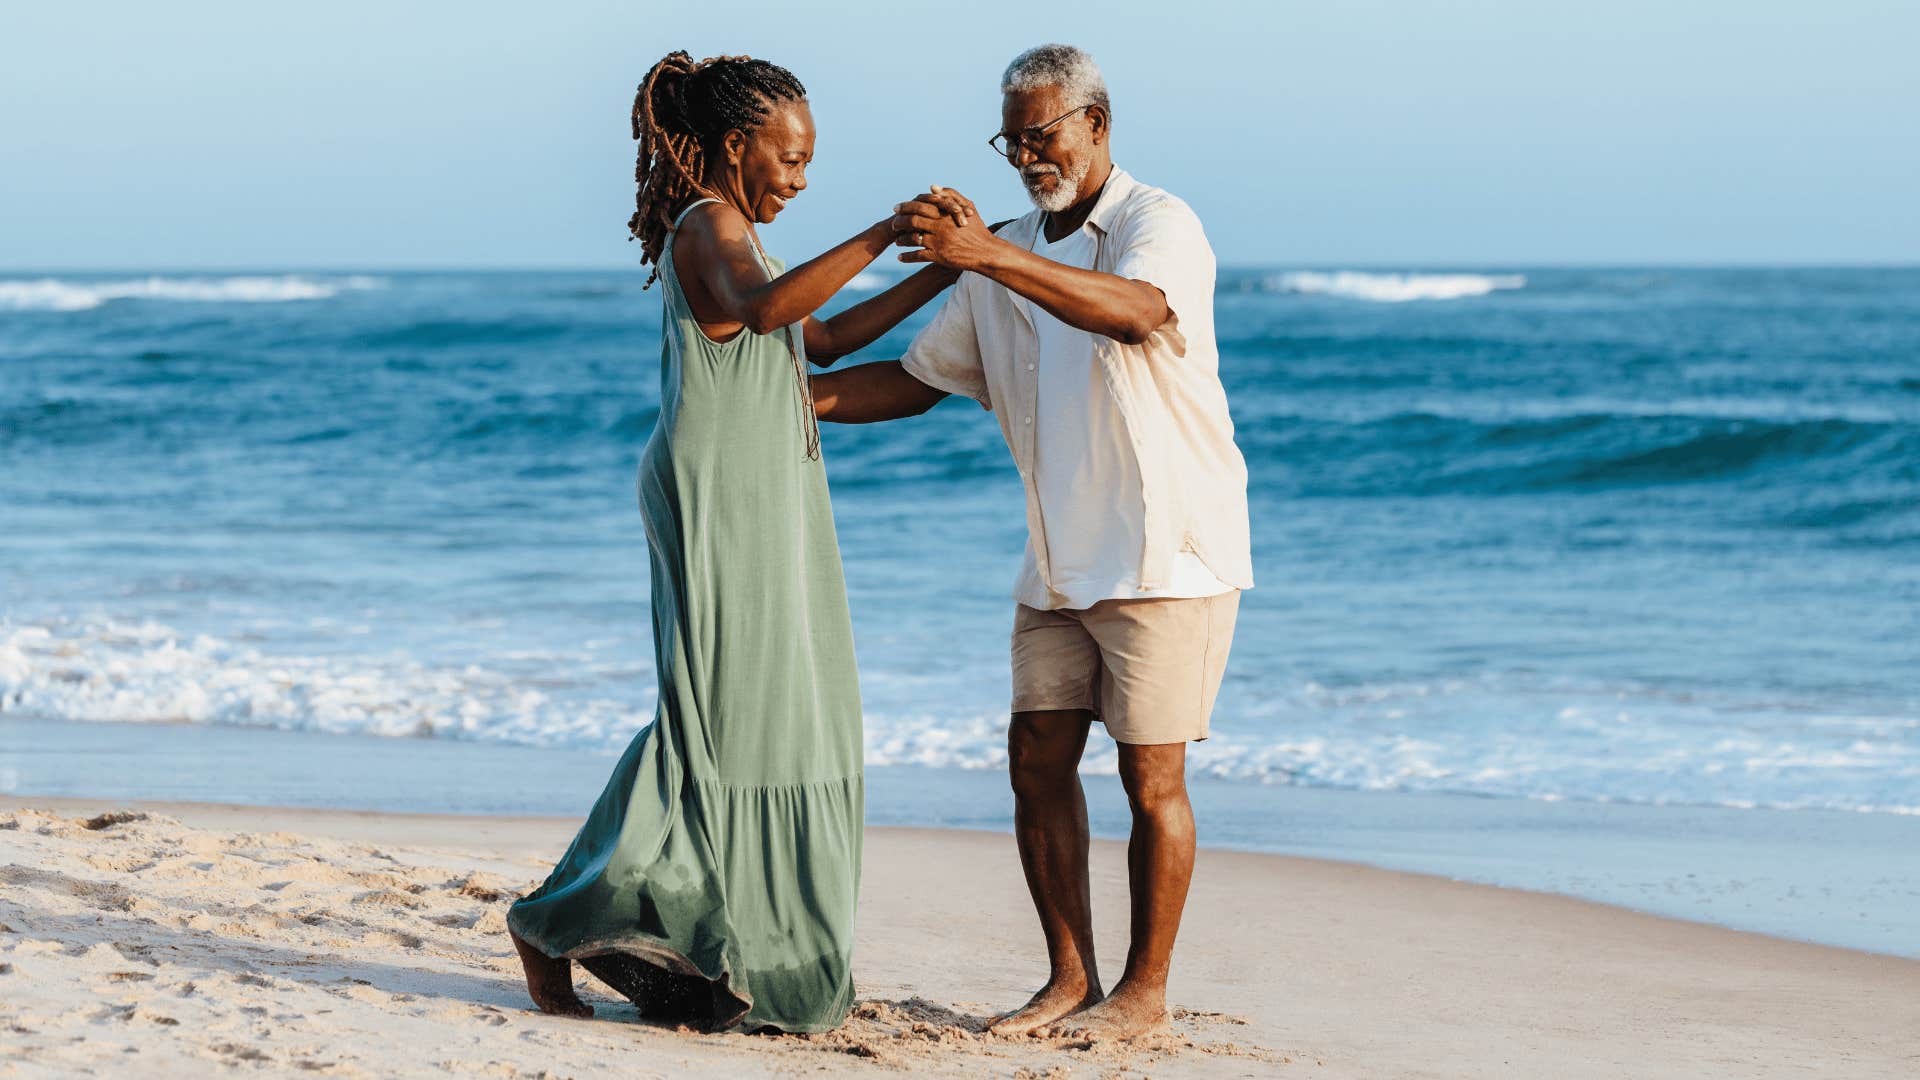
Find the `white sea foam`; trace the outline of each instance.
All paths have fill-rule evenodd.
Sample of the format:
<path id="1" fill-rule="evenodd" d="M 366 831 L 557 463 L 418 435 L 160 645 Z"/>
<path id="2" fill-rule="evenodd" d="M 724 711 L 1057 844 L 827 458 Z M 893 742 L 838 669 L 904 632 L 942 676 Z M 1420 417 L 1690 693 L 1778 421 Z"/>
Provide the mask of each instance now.
<path id="1" fill-rule="evenodd" d="M 894 284 L 895 279 L 889 275 L 869 270 L 858 272 L 848 283 L 845 288 L 856 291 L 879 291 L 887 288 Z"/>
<path id="2" fill-rule="evenodd" d="M 1558 750 L 1550 741 L 1428 738 L 1406 733 L 1349 734 L 1328 723 L 1322 731 L 1272 737 L 1221 733 L 1189 749 L 1192 774 L 1231 781 L 1349 790 L 1430 792 L 1531 799 L 1783 809 L 1823 809 L 1920 815 L 1920 772 L 1910 764 L 1881 771 L 1878 790 L 1860 781 L 1872 755 L 1819 754 L 1809 758 L 1789 743 L 1745 761 L 1725 760 L 1710 747 L 1676 748 L 1642 758 L 1600 763 L 1576 750 Z M 972 768 L 1005 767 L 1005 715 L 953 724 L 899 725 L 869 715 L 866 764 Z M 1094 740 L 1080 771 L 1109 776 L 1117 772 L 1117 756 L 1111 742 Z"/>
<path id="3" fill-rule="evenodd" d="M 1469 273 L 1380 273 L 1353 271 L 1320 272 L 1298 271 L 1280 274 L 1266 279 L 1263 287 L 1272 292 L 1336 296 L 1376 302 L 1401 302 L 1421 300 L 1444 300 L 1480 296 L 1496 291 L 1525 288 L 1526 278 L 1522 275 L 1489 275 Z"/>
<path id="4" fill-rule="evenodd" d="M 428 666 L 403 657 L 269 655 L 249 646 L 206 635 L 184 635 L 162 624 L 105 620 L 53 626 L 0 624 L 0 710 L 67 720 L 219 724 L 386 736 L 434 736 L 540 745 L 612 748 L 623 744 L 651 718 L 650 703 L 548 693 L 513 676 L 478 665 Z"/>
<path id="5" fill-rule="evenodd" d="M 1549 683 L 1504 679 L 1372 684 L 1335 688 L 1309 683 L 1215 717 L 1213 737 L 1188 749 L 1193 774 L 1233 781 L 1355 790 L 1444 792 L 1527 799 L 1843 810 L 1920 815 L 1920 718 L 1903 715 L 1816 714 L 1755 701 L 1708 702 L 1646 688 Z M 866 761 L 870 765 L 1004 768 L 1007 714 L 875 716 L 867 716 Z M 1107 775 L 1117 771 L 1117 754 L 1110 740 L 1091 741 L 1081 771 Z M 1790 728 L 1762 720 L 1755 731 L 1730 725 L 1782 708 L 1796 714 Z"/>
<path id="6" fill-rule="evenodd" d="M 378 278 L 359 275 L 326 279 L 292 275 L 270 276 L 194 277 L 159 277 L 117 280 L 81 280 L 52 278 L 0 280 L 0 310 L 84 311 L 115 300 L 151 300 L 185 302 L 226 302 L 259 303 L 327 299 L 345 290 L 378 288 L 384 283 Z"/>
<path id="7" fill-rule="evenodd" d="M 1643 688 L 1531 683 L 1503 677 L 1329 688 L 1309 683 L 1247 702 L 1216 718 L 1214 737 L 1188 752 L 1194 774 L 1234 781 L 1364 790 L 1449 792 L 1514 798 L 1920 813 L 1920 719 L 1909 715 L 1822 714 L 1746 701 L 1707 702 Z M 482 664 L 428 665 L 398 655 L 286 655 L 206 635 L 186 635 L 159 623 L 104 620 L 25 624 L 0 620 L 0 712 L 74 721 L 201 723 L 385 736 L 420 736 L 618 752 L 652 716 L 650 673 L 631 669 L 617 685 L 588 678 L 555 678 L 580 658 L 548 653 L 502 654 Z M 982 769 L 1005 768 L 1008 717 L 1000 710 L 964 714 L 889 709 L 885 692 L 873 695 L 865 722 L 866 764 Z M 1090 745 L 1083 771 L 1111 775 L 1118 766 L 1112 742 L 1098 738 Z M 528 660 L 549 677 L 539 685 L 514 669 Z M 1741 726 L 1738 718 L 1786 714 L 1793 720 Z M 876 691 L 886 687 L 886 675 L 871 672 Z"/>

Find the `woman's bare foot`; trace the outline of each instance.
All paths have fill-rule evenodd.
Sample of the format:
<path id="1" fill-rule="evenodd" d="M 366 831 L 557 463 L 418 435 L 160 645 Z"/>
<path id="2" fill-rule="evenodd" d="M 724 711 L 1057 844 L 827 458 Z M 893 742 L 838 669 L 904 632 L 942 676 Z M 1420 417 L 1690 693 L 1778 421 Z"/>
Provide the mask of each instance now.
<path id="1" fill-rule="evenodd" d="M 566 959 L 548 957 L 510 931 L 510 935 L 522 962 L 530 996 L 538 1008 L 545 1013 L 564 1016 L 591 1017 L 595 1011 L 577 996 L 572 984 L 572 962 Z"/>
<path id="2" fill-rule="evenodd" d="M 1105 999 L 1052 1025 L 1047 1032 L 1051 1036 L 1096 1042 L 1129 1039 L 1166 1029 L 1170 1023 L 1163 986 L 1148 988 L 1123 980 Z"/>
<path id="3" fill-rule="evenodd" d="M 1097 985 L 1084 978 L 1072 980 L 1054 978 L 1042 987 L 1023 1007 L 1003 1015 L 990 1022 L 987 1029 L 992 1034 L 1007 1036 L 1028 1035 L 1076 1011 L 1083 1010 L 1101 1001 L 1101 993 Z"/>

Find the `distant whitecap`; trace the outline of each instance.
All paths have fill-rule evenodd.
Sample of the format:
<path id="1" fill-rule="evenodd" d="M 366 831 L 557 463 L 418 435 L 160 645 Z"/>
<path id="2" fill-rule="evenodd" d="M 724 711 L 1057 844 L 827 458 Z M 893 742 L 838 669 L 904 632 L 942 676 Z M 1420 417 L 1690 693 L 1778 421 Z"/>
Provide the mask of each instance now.
<path id="1" fill-rule="evenodd" d="M 0 280 L 0 310 L 84 311 L 117 300 L 259 303 L 327 299 L 342 291 L 377 288 L 384 284 L 380 279 L 362 275 L 325 279 L 293 275 L 270 276 L 180 277 L 149 276 L 145 278 L 116 280 L 83 280 L 55 278 Z"/>
<path id="2" fill-rule="evenodd" d="M 1263 286 L 1269 292 L 1335 296 L 1377 302 L 1401 302 L 1421 300 L 1445 300 L 1486 295 L 1495 291 L 1525 288 L 1526 278 L 1522 275 L 1489 275 L 1469 273 L 1378 273 L 1354 271 L 1321 272 L 1297 271 L 1280 274 L 1266 279 Z"/>

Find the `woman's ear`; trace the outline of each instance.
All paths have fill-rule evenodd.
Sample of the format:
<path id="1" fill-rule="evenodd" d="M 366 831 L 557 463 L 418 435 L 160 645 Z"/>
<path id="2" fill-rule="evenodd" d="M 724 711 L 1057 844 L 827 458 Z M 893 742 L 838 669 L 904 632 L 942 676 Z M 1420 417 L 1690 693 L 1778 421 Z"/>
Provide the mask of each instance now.
<path id="1" fill-rule="evenodd" d="M 738 166 L 743 158 L 747 139 L 744 133 L 737 129 L 733 129 L 723 135 L 721 145 L 727 164 Z"/>

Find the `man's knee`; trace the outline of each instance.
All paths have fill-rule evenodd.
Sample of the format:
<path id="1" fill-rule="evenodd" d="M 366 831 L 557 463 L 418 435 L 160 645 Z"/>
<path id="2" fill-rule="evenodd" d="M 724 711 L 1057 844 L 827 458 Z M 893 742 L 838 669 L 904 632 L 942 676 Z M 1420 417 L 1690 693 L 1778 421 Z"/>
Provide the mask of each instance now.
<path id="1" fill-rule="evenodd" d="M 1091 718 L 1090 713 L 1076 712 L 1015 713 L 1008 731 L 1009 772 L 1012 785 L 1018 797 L 1042 797 L 1057 792 L 1076 772 L 1084 747 Z"/>
<path id="2" fill-rule="evenodd" d="M 1185 804 L 1187 797 L 1185 778 L 1185 743 L 1162 745 L 1120 745 L 1119 768 L 1124 788 L 1132 808 L 1136 813 L 1154 813 Z"/>

